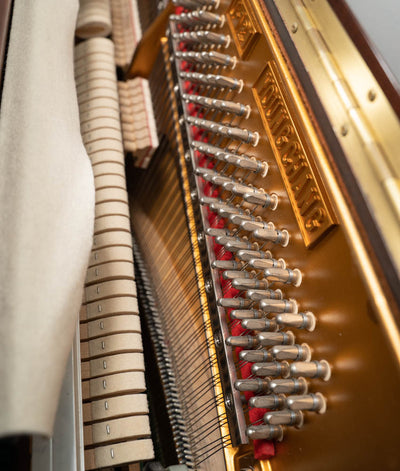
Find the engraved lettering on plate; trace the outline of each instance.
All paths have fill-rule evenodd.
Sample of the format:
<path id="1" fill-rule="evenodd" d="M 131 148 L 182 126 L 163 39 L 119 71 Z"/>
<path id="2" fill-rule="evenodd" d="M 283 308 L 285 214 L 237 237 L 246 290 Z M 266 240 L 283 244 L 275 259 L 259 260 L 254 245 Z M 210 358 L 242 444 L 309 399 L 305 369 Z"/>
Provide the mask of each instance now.
<path id="1" fill-rule="evenodd" d="M 281 83 L 278 72 L 274 63 L 270 61 L 257 81 L 253 89 L 253 93 L 270 142 L 272 147 L 306 247 L 310 248 L 329 230 L 337 223 L 334 213 L 324 189 L 316 168 L 313 164 L 311 151 L 301 139 L 296 127 L 294 114 L 289 111 L 289 101 L 285 100 L 284 89 Z"/>
<path id="2" fill-rule="evenodd" d="M 256 39 L 259 34 L 256 21 L 252 16 L 243 0 L 235 0 L 228 12 L 228 20 L 232 33 L 240 58 L 243 59 L 250 50 Z"/>

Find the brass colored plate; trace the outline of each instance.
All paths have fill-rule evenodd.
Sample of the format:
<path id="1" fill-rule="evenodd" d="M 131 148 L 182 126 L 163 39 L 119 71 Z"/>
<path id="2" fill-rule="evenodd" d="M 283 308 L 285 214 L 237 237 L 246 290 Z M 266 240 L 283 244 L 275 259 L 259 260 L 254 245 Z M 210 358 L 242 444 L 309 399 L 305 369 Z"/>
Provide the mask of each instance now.
<path id="1" fill-rule="evenodd" d="M 332 207 L 329 202 L 319 175 L 312 158 L 312 150 L 306 143 L 306 139 L 299 136 L 298 127 L 295 123 L 296 115 L 289 110 L 289 102 L 286 98 L 284 83 L 281 78 L 277 67 L 274 61 L 269 61 L 253 89 L 254 97 L 267 134 L 275 155 L 297 221 L 306 246 L 309 248 L 314 244 L 335 225 L 336 221 Z"/>
<path id="2" fill-rule="evenodd" d="M 241 59 L 244 59 L 246 55 L 250 50 L 255 41 L 260 34 L 258 24 L 254 16 L 248 8 L 243 0 L 235 0 L 229 9 L 227 16 L 232 34 L 237 48 L 238 53 Z"/>

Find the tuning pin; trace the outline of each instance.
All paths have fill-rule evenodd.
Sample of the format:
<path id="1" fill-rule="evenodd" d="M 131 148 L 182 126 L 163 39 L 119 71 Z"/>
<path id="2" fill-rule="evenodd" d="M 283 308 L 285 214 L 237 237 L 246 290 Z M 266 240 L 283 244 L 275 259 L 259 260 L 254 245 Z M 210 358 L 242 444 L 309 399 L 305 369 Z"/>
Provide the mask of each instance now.
<path id="1" fill-rule="evenodd" d="M 299 269 L 275 268 L 271 267 L 264 270 L 264 275 L 272 282 L 280 282 L 286 284 L 291 284 L 296 287 L 300 287 L 302 280 L 302 275 Z"/>
<path id="2" fill-rule="evenodd" d="M 212 210 L 218 212 L 219 215 L 224 218 L 228 218 L 233 214 L 241 213 L 242 211 L 241 209 L 227 204 L 219 204 L 213 203 L 210 207 Z"/>
<path id="3" fill-rule="evenodd" d="M 228 229 L 224 228 L 207 228 L 205 232 L 206 232 L 206 234 L 212 237 L 216 237 L 221 236 L 230 235 L 231 233 Z"/>
<path id="4" fill-rule="evenodd" d="M 255 218 L 247 220 L 243 220 L 240 224 L 240 227 L 244 230 L 251 232 L 258 228 L 262 228 L 269 229 L 271 223 L 267 223 L 263 221 L 256 220 Z"/>
<path id="5" fill-rule="evenodd" d="M 273 299 L 265 299 L 260 302 L 260 308 L 266 312 L 279 313 L 298 313 L 298 307 L 297 302 L 293 299 L 277 299 L 279 300 Z"/>
<path id="6" fill-rule="evenodd" d="M 252 274 L 244 270 L 227 270 L 222 273 L 222 275 L 223 279 L 227 280 L 246 279 L 251 278 L 254 276 Z"/>
<path id="7" fill-rule="evenodd" d="M 290 368 L 290 372 L 291 376 L 296 377 L 302 376 L 312 378 L 320 378 L 327 382 L 330 378 L 331 374 L 331 369 L 329 364 L 325 359 L 320 361 L 301 361 L 292 363 Z"/>
<path id="8" fill-rule="evenodd" d="M 248 241 L 248 240 L 240 238 L 241 237 L 227 236 L 219 236 L 215 239 L 218 244 L 223 245 L 229 250 L 232 251 L 237 251 L 241 249 L 250 249 L 255 248 L 255 244 Z"/>
<path id="9" fill-rule="evenodd" d="M 268 170 L 268 163 L 258 160 L 253 157 L 249 157 L 244 155 L 239 156 L 231 153 L 227 153 L 224 157 L 225 162 L 247 170 L 253 171 L 255 173 L 260 173 L 264 178 L 267 174 Z"/>
<path id="10" fill-rule="evenodd" d="M 226 339 L 226 344 L 232 347 L 236 347 L 251 348 L 257 347 L 259 343 L 257 338 L 253 336 L 247 335 L 243 335 L 239 336 L 231 336 Z"/>
<path id="11" fill-rule="evenodd" d="M 246 244 L 250 242 L 249 241 L 236 236 L 222 235 L 215 237 L 215 241 L 220 245 L 225 245 L 229 242 L 245 242 Z"/>
<path id="12" fill-rule="evenodd" d="M 314 331 L 316 324 L 316 319 L 313 313 L 308 311 L 304 313 L 292 314 L 281 313 L 276 316 L 276 322 L 280 325 L 287 327 L 292 327 L 300 329 L 305 329 L 309 331 Z"/>
<path id="13" fill-rule="evenodd" d="M 237 297 L 233 298 L 219 298 L 217 302 L 219 306 L 226 308 L 239 309 L 245 309 L 250 308 L 253 302 L 254 301 L 252 301 L 248 299 Z"/>
<path id="14" fill-rule="evenodd" d="M 203 205 L 209 205 L 213 203 L 223 203 L 223 201 L 221 199 L 213 197 L 203 196 L 200 199 L 200 204 Z"/>
<path id="15" fill-rule="evenodd" d="M 228 189 L 231 191 L 235 194 L 239 196 L 241 196 L 245 193 L 251 191 L 257 191 L 257 189 L 253 187 L 243 183 L 239 183 L 238 181 L 234 181 L 230 188 Z"/>
<path id="16" fill-rule="evenodd" d="M 172 3 L 177 6 L 180 6 L 187 9 L 196 9 L 200 6 L 199 5 L 196 1 L 192 0 L 172 0 Z"/>
<path id="17" fill-rule="evenodd" d="M 255 146 L 259 143 L 259 136 L 258 132 L 252 132 L 242 128 L 234 127 L 199 118 L 196 118 L 192 116 L 188 116 L 186 120 L 188 124 L 193 125 L 222 136 L 236 140 L 239 140 L 245 143 Z"/>
<path id="18" fill-rule="evenodd" d="M 315 411 L 321 414 L 325 413 L 327 408 L 326 401 L 325 397 L 320 393 L 315 394 L 297 395 L 287 396 L 287 404 L 290 409 L 295 411 L 300 410 L 304 410 Z"/>
<path id="19" fill-rule="evenodd" d="M 220 34 L 206 30 L 201 30 L 199 31 L 194 31 L 179 33 L 174 33 L 172 36 L 173 39 L 177 41 L 182 42 L 193 44 L 208 44 L 220 46 L 227 48 L 232 40 L 229 35 Z"/>
<path id="20" fill-rule="evenodd" d="M 261 173 L 263 177 L 267 175 L 268 169 L 268 164 L 249 156 L 243 154 L 239 155 L 233 153 L 228 150 L 225 150 L 215 146 L 199 141 L 193 141 L 191 144 L 192 147 L 200 152 L 205 153 L 203 154 L 211 155 L 217 159 L 244 169 L 252 171 L 255 173 Z"/>
<path id="21" fill-rule="evenodd" d="M 208 65 L 215 66 L 230 67 L 228 68 L 234 69 L 237 63 L 237 57 L 215 51 L 211 51 L 209 52 L 204 52 L 198 53 L 201 55 L 201 59 L 199 61 L 204 63 Z"/>
<path id="22" fill-rule="evenodd" d="M 289 375 L 290 370 L 289 363 L 285 361 L 280 362 L 272 361 L 273 362 L 254 363 L 251 368 L 252 374 L 263 377 L 273 377 L 280 376 L 286 379 Z"/>
<path id="23" fill-rule="evenodd" d="M 231 177 L 227 177 L 227 176 L 216 173 L 216 174 L 212 176 L 211 181 L 213 183 L 216 185 L 221 186 L 225 185 L 227 183 L 232 183 L 232 181 Z"/>
<path id="24" fill-rule="evenodd" d="M 278 425 L 259 425 L 257 426 L 250 426 L 246 429 L 246 433 L 249 438 L 252 439 L 273 440 L 282 441 L 284 433 L 282 426 Z"/>
<path id="25" fill-rule="evenodd" d="M 284 247 L 288 246 L 289 240 L 289 234 L 287 230 L 272 230 L 262 229 L 258 229 L 253 232 L 253 236 L 258 239 L 271 242 L 282 245 Z"/>
<path id="26" fill-rule="evenodd" d="M 198 10 L 187 13 L 182 13 L 178 15 L 174 14 L 170 15 L 170 20 L 179 24 L 185 25 L 190 27 L 192 26 L 196 26 L 201 24 L 213 26 L 214 25 L 222 27 L 225 22 L 225 15 L 220 15 L 202 10 Z"/>
<path id="27" fill-rule="evenodd" d="M 263 418 L 264 422 L 270 425 L 281 425 L 294 426 L 299 429 L 304 423 L 304 417 L 302 411 L 282 410 L 277 411 L 270 411 L 265 414 Z"/>
<path id="28" fill-rule="evenodd" d="M 230 221 L 234 224 L 240 226 L 240 228 L 250 232 L 257 228 L 270 228 L 272 223 L 265 223 L 260 217 L 256 217 L 252 215 L 247 210 L 244 212 L 240 212 L 236 214 L 233 214 L 229 216 Z M 234 189 L 235 184 L 230 188 Z"/>
<path id="29" fill-rule="evenodd" d="M 198 37 L 200 44 L 207 44 L 221 46 L 226 48 L 230 45 L 231 41 L 231 37 L 228 35 L 220 34 L 205 30 L 203 31 L 197 31 L 193 33 Z"/>
<path id="30" fill-rule="evenodd" d="M 261 219 L 255 219 L 257 218 L 249 214 L 249 212 L 245 211 L 247 212 L 236 213 L 238 214 L 233 214 L 229 217 L 230 221 L 234 224 L 239 225 L 244 221 L 261 221 Z"/>
<path id="31" fill-rule="evenodd" d="M 210 6 L 214 8 L 218 8 L 220 3 L 220 0 L 192 0 L 195 2 L 200 6 Z"/>
<path id="32" fill-rule="evenodd" d="M 232 206 L 228 204 L 225 201 L 218 198 L 205 197 L 201 197 L 200 202 L 204 201 L 205 203 L 204 204 L 208 205 L 212 211 L 217 211 L 221 208 L 228 208 Z"/>
<path id="33" fill-rule="evenodd" d="M 236 253 L 237 257 L 244 261 L 248 262 L 249 261 L 255 258 L 259 259 L 263 259 L 267 258 L 268 259 L 272 259 L 272 255 L 270 251 L 250 250 L 241 250 Z"/>
<path id="34" fill-rule="evenodd" d="M 262 190 L 253 186 L 247 184 L 236 182 L 232 185 L 231 191 L 236 195 L 244 197 L 245 194 L 254 194 L 265 195 L 266 193 Z"/>
<path id="35" fill-rule="evenodd" d="M 260 350 L 242 350 L 239 354 L 239 358 L 241 361 L 252 362 L 267 362 L 272 361 L 272 357 L 270 353 L 263 349 L 258 349 Z"/>
<path id="36" fill-rule="evenodd" d="M 235 288 L 239 290 L 246 290 L 253 289 L 266 290 L 268 287 L 268 282 L 265 280 L 261 280 L 254 278 L 249 279 L 245 279 L 241 278 L 242 279 L 237 279 L 233 280 L 232 285 Z"/>
<path id="37" fill-rule="evenodd" d="M 237 64 L 237 60 L 236 56 L 232 56 L 215 51 L 205 52 L 196 52 L 192 51 L 186 52 L 176 51 L 175 56 L 177 59 L 192 62 L 213 66 L 218 66 L 229 67 L 233 70 Z"/>
<path id="38" fill-rule="evenodd" d="M 240 379 L 235 381 L 234 385 L 235 389 L 241 392 L 245 392 L 248 391 L 256 393 L 266 392 L 269 391 L 269 381 L 264 379 L 258 378 L 253 378 L 249 379 Z"/>
<path id="39" fill-rule="evenodd" d="M 216 25 L 220 27 L 224 26 L 225 20 L 225 16 L 209 12 L 205 10 L 199 10 L 192 12 L 192 16 L 202 23 L 207 25 Z"/>
<path id="40" fill-rule="evenodd" d="M 229 241 L 225 244 L 224 245 L 225 247 L 228 251 L 235 252 L 242 249 L 254 249 L 258 248 L 257 244 L 248 242 L 249 241 Z"/>
<path id="41" fill-rule="evenodd" d="M 209 181 L 212 177 L 219 175 L 215 170 L 209 168 L 201 167 L 197 167 L 194 169 L 194 173 L 199 176 L 203 177 L 205 180 L 207 177 Z"/>
<path id="42" fill-rule="evenodd" d="M 247 193 L 243 195 L 243 198 L 246 202 L 258 205 L 260 205 L 264 208 L 268 208 L 272 210 L 276 209 L 278 205 L 278 197 L 275 193 L 269 194 L 261 192 L 255 192 L 253 193 Z"/>
<path id="43" fill-rule="evenodd" d="M 238 208 L 233 207 L 225 202 L 224 200 L 214 198 L 214 201 L 210 201 L 209 206 L 212 211 L 216 212 L 221 209 L 224 208 L 234 208 L 237 212 L 238 210 Z"/>
<path id="44" fill-rule="evenodd" d="M 223 76 L 221 75 L 205 74 L 197 72 L 180 72 L 181 79 L 201 84 L 212 87 L 225 88 L 230 89 L 239 93 L 242 91 L 244 85 L 243 80 L 235 78 Z"/>
<path id="45" fill-rule="evenodd" d="M 214 260 L 211 265 L 212 267 L 213 268 L 221 270 L 238 270 L 242 267 L 241 266 L 237 261 L 233 260 Z"/>
<path id="46" fill-rule="evenodd" d="M 303 361 L 307 362 L 311 360 L 311 348 L 306 344 L 304 343 L 300 345 L 277 345 L 272 348 L 271 351 L 272 354 L 276 360 L 286 360 Z"/>
<path id="47" fill-rule="evenodd" d="M 278 409 L 280 409 L 286 406 L 286 397 L 282 394 L 271 394 L 263 396 L 255 396 L 250 398 L 248 402 L 249 406 L 253 408 Z"/>
<path id="48" fill-rule="evenodd" d="M 273 393 L 278 394 L 280 393 L 285 394 L 306 394 L 308 391 L 308 385 L 307 381 L 303 378 L 288 378 L 286 379 L 274 379 L 270 381 L 270 388 Z"/>
<path id="49" fill-rule="evenodd" d="M 265 313 L 256 309 L 236 309 L 230 313 L 231 319 L 239 320 L 252 319 L 261 319 L 265 317 Z"/>
<path id="50" fill-rule="evenodd" d="M 273 290 L 269 289 L 263 290 L 256 290 L 252 289 L 247 291 L 246 296 L 250 299 L 254 301 L 259 301 L 267 298 L 272 299 L 276 299 L 281 300 L 283 296 L 283 294 L 281 290 Z"/>
<path id="51" fill-rule="evenodd" d="M 281 258 L 277 260 L 272 258 L 267 258 L 263 259 L 257 258 L 256 258 L 249 260 L 248 263 L 252 268 L 263 270 L 267 268 L 284 268 L 287 266 L 286 265 L 285 261 Z"/>
<path id="52" fill-rule="evenodd" d="M 260 319 L 247 319 L 242 321 L 241 324 L 243 328 L 249 330 L 264 331 L 268 331 L 272 332 L 277 331 L 277 327 L 276 323 L 274 319 L 269 319 L 264 318 Z"/>
<path id="53" fill-rule="evenodd" d="M 257 335 L 257 338 L 260 345 L 264 346 L 285 345 L 293 345 L 295 341 L 295 335 L 290 331 L 285 332 L 262 332 Z"/>
<path id="54" fill-rule="evenodd" d="M 230 113 L 247 118 L 250 114 L 250 108 L 248 105 L 244 105 L 240 103 L 210 98 L 208 97 L 196 95 L 183 94 L 183 98 L 186 102 L 191 103 L 197 104 L 204 107 L 214 109 L 226 113 Z"/>

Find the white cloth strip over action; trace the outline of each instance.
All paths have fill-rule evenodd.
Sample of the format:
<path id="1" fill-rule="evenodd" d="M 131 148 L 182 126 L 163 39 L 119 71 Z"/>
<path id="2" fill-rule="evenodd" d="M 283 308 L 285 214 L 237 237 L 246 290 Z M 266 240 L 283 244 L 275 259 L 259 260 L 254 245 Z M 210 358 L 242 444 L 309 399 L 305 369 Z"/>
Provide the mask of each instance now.
<path id="1" fill-rule="evenodd" d="M 78 107 L 74 80 L 73 41 L 78 8 L 78 0 L 16 0 L 14 6 L 0 117 L 0 257 L 2 268 L 0 274 L 0 405 L 0 435 L 19 433 L 33 433 L 51 435 L 66 363 L 71 348 L 81 301 L 83 284 L 91 248 L 94 213 L 94 185 L 90 163 L 81 139 Z"/>

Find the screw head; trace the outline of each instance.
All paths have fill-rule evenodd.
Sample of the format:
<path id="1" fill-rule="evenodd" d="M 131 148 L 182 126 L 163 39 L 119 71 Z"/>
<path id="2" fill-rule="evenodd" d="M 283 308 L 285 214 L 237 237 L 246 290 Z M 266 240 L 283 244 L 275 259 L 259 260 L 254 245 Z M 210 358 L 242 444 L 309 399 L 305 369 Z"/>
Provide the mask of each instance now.
<path id="1" fill-rule="evenodd" d="M 207 293 L 211 293 L 212 292 L 213 284 L 211 280 L 207 280 L 205 283 L 205 289 Z"/>
<path id="2" fill-rule="evenodd" d="M 348 134 L 349 130 L 349 128 L 347 124 L 343 125 L 342 125 L 340 129 L 340 132 L 342 136 L 346 136 Z"/>
<path id="3" fill-rule="evenodd" d="M 291 31 L 294 35 L 298 30 L 298 25 L 296 22 L 292 24 L 291 27 Z"/>
<path id="4" fill-rule="evenodd" d="M 371 102 L 375 100 L 377 95 L 375 91 L 375 90 L 372 89 L 368 91 L 368 96 L 367 94 L 369 101 L 371 101 Z"/>
<path id="5" fill-rule="evenodd" d="M 229 393 L 226 397 L 225 401 L 225 405 L 228 410 L 232 410 L 233 404 L 233 402 L 231 394 Z"/>

